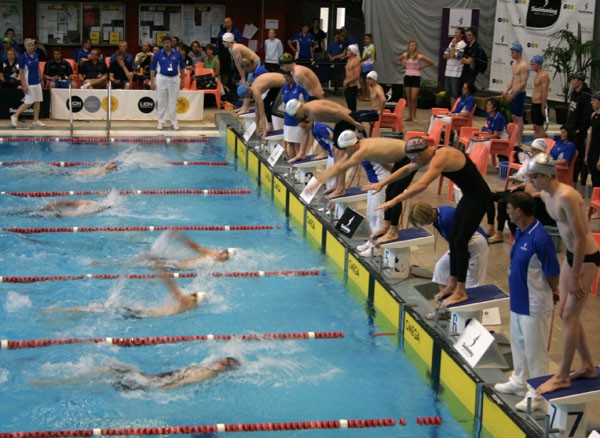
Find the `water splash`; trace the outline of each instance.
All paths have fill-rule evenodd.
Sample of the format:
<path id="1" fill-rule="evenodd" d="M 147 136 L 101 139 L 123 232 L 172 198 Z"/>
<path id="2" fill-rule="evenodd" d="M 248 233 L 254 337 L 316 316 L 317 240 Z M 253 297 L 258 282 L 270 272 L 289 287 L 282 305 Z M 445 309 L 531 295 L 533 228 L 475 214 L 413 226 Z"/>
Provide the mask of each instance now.
<path id="1" fill-rule="evenodd" d="M 7 312 L 12 313 L 20 311 L 20 310 L 32 307 L 32 303 L 29 297 L 24 295 L 20 295 L 20 294 L 14 291 L 9 291 L 7 294 L 6 301 L 4 307 Z"/>

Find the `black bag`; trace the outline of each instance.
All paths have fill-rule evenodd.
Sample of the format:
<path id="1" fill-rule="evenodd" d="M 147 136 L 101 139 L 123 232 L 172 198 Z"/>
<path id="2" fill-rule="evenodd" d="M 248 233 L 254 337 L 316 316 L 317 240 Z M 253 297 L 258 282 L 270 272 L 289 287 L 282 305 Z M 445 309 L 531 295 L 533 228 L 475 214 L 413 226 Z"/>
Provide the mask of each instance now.
<path id="1" fill-rule="evenodd" d="M 475 59 L 475 70 L 479 73 L 483 73 L 487 70 L 488 66 L 488 59 L 487 55 L 481 46 L 479 46 L 479 50 L 476 58 Z"/>
<path id="2" fill-rule="evenodd" d="M 197 89 L 201 90 L 204 89 L 216 89 L 217 85 L 216 80 L 212 74 L 203 74 L 205 75 L 196 76 L 196 81 Z"/>

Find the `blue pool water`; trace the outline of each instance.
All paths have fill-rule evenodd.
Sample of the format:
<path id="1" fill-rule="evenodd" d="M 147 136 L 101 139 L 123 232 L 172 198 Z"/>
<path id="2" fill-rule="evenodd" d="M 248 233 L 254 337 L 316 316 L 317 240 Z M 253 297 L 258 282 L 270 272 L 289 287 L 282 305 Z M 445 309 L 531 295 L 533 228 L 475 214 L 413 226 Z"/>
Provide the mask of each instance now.
<path id="1" fill-rule="evenodd" d="M 226 263 L 207 262 L 196 267 L 197 277 L 175 279 L 184 292 L 205 291 L 208 299 L 199 308 L 176 316 L 129 320 L 110 310 L 110 305 L 154 307 L 168 300 L 168 293 L 160 279 L 139 279 L 56 281 L 19 284 L 0 283 L 0 339 L 25 339 L 81 337 L 142 337 L 147 336 L 344 331 L 343 339 L 267 341 L 206 341 L 128 348 L 97 344 L 81 344 L 17 350 L 0 350 L 0 431 L 107 428 L 230 423 L 242 423 L 379 418 L 406 418 L 408 426 L 340 431 L 285 432 L 285 436 L 333 436 L 342 433 L 358 437 L 417 436 L 468 436 L 420 377 L 410 362 L 387 337 L 372 337 L 373 329 L 361 304 L 339 283 L 334 270 L 321 255 L 307 245 L 298 231 L 288 227 L 284 215 L 232 164 L 226 167 L 163 165 L 165 161 L 225 161 L 225 144 L 216 140 L 208 144 L 72 145 L 63 143 L 3 144 L 0 148 L 0 161 L 122 161 L 118 172 L 88 179 L 74 174 L 78 169 L 62 169 L 42 164 L 1 167 L 1 191 L 212 189 L 252 189 L 251 195 L 204 196 L 200 195 L 110 195 L 105 201 L 112 207 L 94 216 L 56 218 L 35 211 L 53 198 L 28 198 L 0 195 L 0 227 L 65 227 L 193 225 L 274 225 L 275 229 L 251 231 L 192 231 L 185 234 L 207 247 L 238 247 L 238 254 Z M 185 257 L 186 252 L 159 232 L 120 232 L 16 234 L 0 230 L 0 276 L 59 276 L 64 275 L 150 273 L 152 269 L 135 258 L 150 251 L 172 257 Z M 153 374 L 200 362 L 207 364 L 224 356 L 237 357 L 243 366 L 210 382 L 163 391 L 117 391 L 98 367 L 127 364 Z M 320 269 L 320 276 L 247 278 L 210 276 L 211 272 Z M 74 314 L 59 309 L 94 304 L 109 306 L 94 313 Z M 443 428 L 416 425 L 416 417 L 442 417 Z M 101 199 L 105 196 L 81 196 L 76 199 Z M 260 436 L 284 436 L 280 433 L 263 432 Z"/>

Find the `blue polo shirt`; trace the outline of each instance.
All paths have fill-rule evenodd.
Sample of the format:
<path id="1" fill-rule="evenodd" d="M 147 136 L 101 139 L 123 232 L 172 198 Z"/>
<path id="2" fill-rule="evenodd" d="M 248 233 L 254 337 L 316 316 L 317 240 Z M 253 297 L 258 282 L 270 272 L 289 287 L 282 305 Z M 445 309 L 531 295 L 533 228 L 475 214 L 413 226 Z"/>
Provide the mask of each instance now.
<path id="1" fill-rule="evenodd" d="M 560 159 L 564 159 L 570 162 L 574 158 L 576 150 L 576 146 L 573 142 L 569 142 L 563 143 L 562 140 L 558 140 L 554 146 L 551 150 L 550 154 L 554 160 Z"/>
<path id="2" fill-rule="evenodd" d="M 466 111 L 470 112 L 474 107 L 476 102 L 475 101 L 474 97 L 471 95 L 467 96 L 461 95 L 456 106 L 454 113 L 461 113 L 462 111 Z"/>
<path id="3" fill-rule="evenodd" d="M 560 267 L 557 259 L 554 245 L 551 238 L 541 223 L 536 219 L 525 231 L 517 229 L 510 255 L 511 260 L 509 274 L 510 306 L 511 311 L 520 314 L 532 316 L 544 316 L 551 313 L 553 305 L 552 291 L 545 277 L 556 276 L 560 274 Z"/>
<path id="4" fill-rule="evenodd" d="M 293 86 L 286 82 L 282 87 L 282 102 L 285 104 L 292 99 L 296 99 L 300 100 L 300 96 L 303 96 L 304 101 L 308 101 L 310 97 L 306 90 L 298 84 L 294 84 Z M 298 126 L 298 122 L 296 121 L 295 117 L 290 115 L 286 112 L 284 115 L 284 126 Z"/>
<path id="5" fill-rule="evenodd" d="M 311 48 L 314 41 L 314 36 L 309 32 L 305 35 L 302 34 L 302 32 L 299 32 L 292 37 L 292 42 L 297 42 L 299 46 L 298 60 L 312 60 L 312 55 Z"/>
<path id="6" fill-rule="evenodd" d="M 452 230 L 455 211 L 456 210 L 454 207 L 446 206 L 441 206 L 436 208 L 438 214 L 436 219 L 433 223 L 433 225 L 439 232 L 442 237 L 447 241 L 449 241 Z M 482 228 L 478 226 L 476 232 L 478 232 L 487 239 L 487 236 Z"/>
<path id="7" fill-rule="evenodd" d="M 490 132 L 502 132 L 506 131 L 506 127 L 507 125 L 505 117 L 498 111 L 493 117 L 489 113 L 487 116 L 487 130 Z"/>
<path id="8" fill-rule="evenodd" d="M 134 57 L 130 54 L 129 53 L 125 53 L 124 57 L 125 61 L 129 62 L 131 64 L 132 70 L 130 71 L 135 71 L 136 69 L 136 65 L 134 61 Z M 112 55 L 110 59 L 110 63 L 112 64 L 112 62 L 116 61 L 116 53 Z"/>
<path id="9" fill-rule="evenodd" d="M 260 64 L 257 65 L 252 73 L 252 79 L 254 80 L 261 75 L 265 73 L 268 73 L 268 70 L 262 64 Z"/>
<path id="10" fill-rule="evenodd" d="M 333 158 L 333 153 L 332 149 L 333 145 L 333 134 L 334 130 L 328 125 L 324 123 L 318 122 L 314 122 L 312 132 L 315 139 L 324 150 L 326 150 L 329 156 Z"/>
<path id="11" fill-rule="evenodd" d="M 330 42 L 327 49 L 327 53 L 333 57 L 341 54 L 345 51 L 343 42 L 339 41 L 341 42 L 331 41 L 333 42 Z"/>
<path id="12" fill-rule="evenodd" d="M 168 56 L 162 48 L 153 57 L 150 70 L 162 75 L 171 77 L 179 75 L 179 69 L 183 70 L 185 67 L 185 62 L 179 51 L 171 50 L 171 52 Z"/>
<path id="13" fill-rule="evenodd" d="M 88 59 L 91 51 L 91 49 L 87 50 L 82 47 L 79 47 L 74 50 L 72 55 L 72 59 L 78 64 L 80 63 L 82 59 Z"/>
<path id="14" fill-rule="evenodd" d="M 33 52 L 31 57 L 25 52 L 19 56 L 18 61 L 19 68 L 24 71 L 26 79 L 28 85 L 35 85 L 40 84 L 39 67 L 39 59 L 37 53 Z"/>

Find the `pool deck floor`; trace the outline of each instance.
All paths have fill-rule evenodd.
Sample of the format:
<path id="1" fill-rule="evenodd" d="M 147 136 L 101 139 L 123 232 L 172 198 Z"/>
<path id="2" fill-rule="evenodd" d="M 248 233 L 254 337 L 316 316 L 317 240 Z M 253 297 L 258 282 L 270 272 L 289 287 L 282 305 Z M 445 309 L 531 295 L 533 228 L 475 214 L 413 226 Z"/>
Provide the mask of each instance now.
<path id="1" fill-rule="evenodd" d="M 204 120 L 196 122 L 180 122 L 180 131 L 174 131 L 168 128 L 161 131 L 156 130 L 156 123 L 132 121 L 112 122 L 111 135 L 115 137 L 177 137 L 186 138 L 198 136 L 218 136 L 219 132 L 214 124 L 215 108 L 206 108 L 204 115 Z M 508 229 L 506 229 L 503 243 L 491 244 L 486 279 L 486 284 L 494 284 L 508 293 L 508 271 L 510 247 Z M 13 128 L 8 120 L 2 120 L 0 124 L 0 137 L 26 136 L 31 137 L 44 136 L 57 137 L 70 136 L 69 121 L 42 120 L 49 126 L 39 129 L 22 129 L 31 125 L 31 120 L 21 122 L 18 129 Z M 590 296 L 583 312 L 583 322 L 590 348 L 596 364 L 600 366 L 600 296 Z M 425 245 L 411 252 L 411 263 L 432 271 L 436 260 L 448 249 L 444 242 L 439 242 L 432 255 L 433 245 Z M 559 315 L 555 315 L 553 324 L 550 348 L 550 372 L 555 372 L 561 357 L 563 330 Z M 106 128 L 106 121 L 75 122 L 74 135 L 78 137 L 105 137 L 107 133 Z M 419 199 L 434 205 L 454 205 L 447 200 L 447 183 L 445 183 L 441 195 L 437 195 L 437 181 L 420 195 Z M 418 110 L 416 122 L 405 122 L 405 132 L 413 130 L 424 131 L 429 123 L 430 110 Z M 510 334 L 508 305 L 501 312 L 501 326 L 487 327 L 509 338 Z M 498 177 L 498 171 L 490 165 L 488 174 L 485 178 L 492 190 L 503 190 L 504 184 Z M 588 422 L 595 423 L 596 428 L 600 422 L 600 401 L 588 403 Z M 600 220 L 592 220 L 590 224 L 593 232 L 600 232 Z M 475 117 L 474 126 L 484 125 L 485 118 Z M 549 130 L 549 134 L 558 133 L 558 125 L 552 125 Z M 359 109 L 369 109 L 368 102 L 359 102 Z M 343 98 L 336 96 L 327 97 L 344 104 Z M 505 398 L 510 403 L 515 403 L 519 397 Z M 531 125 L 526 126 L 525 134 L 532 134 Z M 563 249 L 558 255 L 561 263 L 565 253 Z M 579 365 L 577 354 L 572 369 Z M 359 182 L 364 183 L 367 179 L 362 175 Z M 485 225 L 485 218 L 481 225 Z M 431 307 L 434 301 L 430 300 Z"/>

